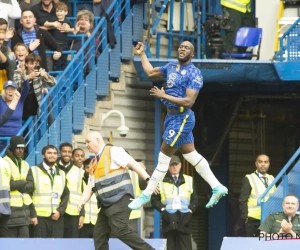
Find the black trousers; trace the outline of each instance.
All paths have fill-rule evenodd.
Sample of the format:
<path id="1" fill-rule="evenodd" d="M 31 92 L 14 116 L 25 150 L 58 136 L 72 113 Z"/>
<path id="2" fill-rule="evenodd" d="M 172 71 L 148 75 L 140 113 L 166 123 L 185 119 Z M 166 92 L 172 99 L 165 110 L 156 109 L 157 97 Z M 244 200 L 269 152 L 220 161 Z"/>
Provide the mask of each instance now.
<path id="1" fill-rule="evenodd" d="M 29 238 L 29 226 L 25 226 L 24 224 L 24 226 L 8 227 L 9 235 L 9 237 L 14 238 Z"/>
<path id="2" fill-rule="evenodd" d="M 10 215 L 8 215 L 0 214 L 0 238 L 5 238 L 9 237 L 8 227 L 7 225 Z"/>
<path id="3" fill-rule="evenodd" d="M 88 224 L 84 224 L 82 228 L 79 231 L 79 238 L 93 238 L 94 225 L 90 223 Z"/>
<path id="4" fill-rule="evenodd" d="M 79 238 L 79 228 L 78 230 L 79 222 L 79 216 L 73 216 L 65 213 L 64 216 L 64 238 Z"/>
<path id="5" fill-rule="evenodd" d="M 246 236 L 249 237 L 257 237 L 259 236 L 259 232 L 260 232 L 258 229 L 260 225 L 260 220 L 253 218 L 249 217 L 247 223 L 245 224 Z"/>
<path id="6" fill-rule="evenodd" d="M 230 28 L 229 30 L 225 30 L 225 34 L 223 42 L 223 51 L 227 53 L 245 53 L 245 52 L 247 48 L 241 47 L 235 48 L 234 45 L 235 40 L 238 29 L 242 27 L 254 27 L 255 25 L 255 20 L 253 17 L 252 13 L 249 12 L 243 13 L 236 10 L 224 7 L 223 6 L 223 10 L 224 16 L 229 14 L 230 22 Z M 238 51 L 234 51 L 234 47 L 236 50 Z"/>
<path id="7" fill-rule="evenodd" d="M 129 217 L 131 210 L 127 207 L 130 202 L 131 195 L 124 195 L 121 199 L 114 204 L 109 207 L 102 207 L 98 215 L 97 221 L 94 230 L 94 238 L 95 250 L 109 250 L 108 242 L 111 231 L 116 235 L 116 237 L 134 250 L 153 250 L 153 248 L 142 239 L 130 229 L 128 225 L 129 221 Z"/>
<path id="8" fill-rule="evenodd" d="M 51 217 L 38 217 L 38 224 L 34 227 L 34 231 L 33 234 L 34 238 L 63 238 L 64 230 L 64 217 L 61 217 L 57 220 L 52 220 Z"/>
<path id="9" fill-rule="evenodd" d="M 176 230 L 167 231 L 169 232 L 164 233 L 164 236 L 167 240 L 167 250 L 173 250 L 177 249 L 176 246 L 180 247 L 179 248 L 179 250 L 183 250 L 192 249 L 192 247 L 191 234 L 186 234 L 175 229 Z"/>

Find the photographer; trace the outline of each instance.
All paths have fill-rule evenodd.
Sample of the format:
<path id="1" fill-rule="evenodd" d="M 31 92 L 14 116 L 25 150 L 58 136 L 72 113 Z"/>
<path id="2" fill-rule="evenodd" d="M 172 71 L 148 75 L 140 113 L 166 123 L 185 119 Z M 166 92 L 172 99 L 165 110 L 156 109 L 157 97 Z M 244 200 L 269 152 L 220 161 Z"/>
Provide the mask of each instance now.
<path id="1" fill-rule="evenodd" d="M 14 76 L 14 80 L 20 89 L 21 85 L 19 84 L 24 81 L 22 72 L 25 71 L 26 80 L 28 80 L 30 85 L 30 89 L 27 97 L 25 100 L 23 112 L 23 120 L 26 120 L 28 117 L 38 115 L 40 111 L 40 103 L 42 95 L 48 93 L 47 87 L 53 87 L 56 83 L 55 79 L 47 73 L 44 69 L 39 66 L 41 59 L 39 55 L 33 54 L 29 54 L 25 59 L 25 65 L 21 65 L 17 70 L 15 70 Z"/>
<path id="2" fill-rule="evenodd" d="M 227 30 L 225 30 L 223 45 L 223 52 L 228 53 L 245 53 L 247 48 L 243 47 L 235 48 L 234 45 L 236 35 L 238 30 L 242 27 L 254 27 L 255 22 L 253 16 L 251 12 L 251 0 L 221 0 L 221 4 L 223 9 L 223 13 L 224 17 L 230 19 L 230 28 Z"/>

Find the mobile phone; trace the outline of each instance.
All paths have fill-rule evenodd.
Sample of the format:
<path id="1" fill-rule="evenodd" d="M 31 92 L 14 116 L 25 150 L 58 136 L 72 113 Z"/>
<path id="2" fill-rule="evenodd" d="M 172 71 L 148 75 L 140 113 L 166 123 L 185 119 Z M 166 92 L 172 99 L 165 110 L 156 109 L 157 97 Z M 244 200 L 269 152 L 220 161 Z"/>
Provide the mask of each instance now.
<path id="1" fill-rule="evenodd" d="M 34 68 L 34 70 L 40 71 L 38 70 L 40 70 L 40 66 L 36 65 Z"/>
<path id="2" fill-rule="evenodd" d="M 138 43 L 138 41 L 133 41 L 132 43 L 134 47 L 136 47 Z"/>

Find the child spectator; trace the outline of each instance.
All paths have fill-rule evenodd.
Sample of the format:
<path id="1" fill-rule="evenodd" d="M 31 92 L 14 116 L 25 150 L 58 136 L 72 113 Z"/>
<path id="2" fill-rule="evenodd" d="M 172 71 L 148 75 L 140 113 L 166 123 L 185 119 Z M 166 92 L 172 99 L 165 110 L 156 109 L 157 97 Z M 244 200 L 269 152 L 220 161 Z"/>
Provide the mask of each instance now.
<path id="1" fill-rule="evenodd" d="M 25 44 L 21 43 L 17 43 L 14 47 L 13 50 L 16 57 L 16 63 L 17 67 L 21 67 L 19 66 L 24 65 L 25 67 L 25 59 L 27 55 L 28 57 L 29 51 L 29 50 L 27 46 Z"/>
<path id="2" fill-rule="evenodd" d="M 24 80 L 24 78 L 29 81 L 29 86 L 30 86 L 28 95 L 25 100 L 23 112 L 23 120 L 29 119 L 28 117 L 37 115 L 40 111 L 40 103 L 42 94 L 48 94 L 47 86 L 51 87 L 55 85 L 56 83 L 55 79 L 47 73 L 44 69 L 39 66 L 41 59 L 39 55 L 33 54 L 29 54 L 25 59 L 25 65 L 22 63 L 16 71 L 15 69 L 14 80 L 18 87 L 18 88 L 22 87 L 20 85 Z M 25 71 L 25 74 L 22 74 L 22 71 Z"/>
<path id="3" fill-rule="evenodd" d="M 72 28 L 72 25 L 70 21 L 66 19 L 66 17 L 68 13 L 68 6 L 64 3 L 59 1 L 56 5 L 56 15 L 55 17 L 51 17 L 49 20 L 44 23 L 44 26 L 49 27 L 55 27 L 54 29 L 50 29 L 49 31 L 52 35 L 56 41 L 58 45 L 58 47 L 60 51 L 65 50 L 69 50 L 68 42 L 68 38 L 67 36 L 68 32 L 74 32 L 74 28 Z M 64 70 L 67 64 L 67 55 L 62 55 L 60 59 L 54 61 L 54 65 L 53 69 L 56 70 Z"/>

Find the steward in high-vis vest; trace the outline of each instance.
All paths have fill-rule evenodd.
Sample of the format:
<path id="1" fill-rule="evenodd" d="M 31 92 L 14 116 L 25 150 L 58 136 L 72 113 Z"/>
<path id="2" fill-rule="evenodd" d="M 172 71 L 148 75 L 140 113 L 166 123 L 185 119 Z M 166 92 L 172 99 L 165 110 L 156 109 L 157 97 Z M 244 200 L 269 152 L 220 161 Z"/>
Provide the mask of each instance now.
<path id="1" fill-rule="evenodd" d="M 79 231 L 79 238 L 93 238 L 93 235 L 94 227 L 96 223 L 98 214 L 100 210 L 99 208 L 98 208 L 96 195 L 93 193 L 90 199 L 84 206 L 84 221 L 83 226 Z M 89 170 L 90 166 L 91 158 L 87 158 L 89 159 L 84 160 L 82 164 L 83 165 L 84 175 L 83 179 L 84 183 L 84 190 L 88 184 L 89 174 Z M 75 163 L 74 157 L 73 159 L 74 163 Z"/>
<path id="2" fill-rule="evenodd" d="M 10 202 L 10 186 L 11 172 L 10 167 L 6 161 L 1 157 L 0 158 L 0 238 L 5 238 L 9 237 L 8 228 L 7 224 L 11 213 Z"/>
<path id="3" fill-rule="evenodd" d="M 262 195 L 268 186 L 273 182 L 274 178 L 272 175 L 267 174 L 270 165 L 270 161 L 267 155 L 262 154 L 257 157 L 255 164 L 257 169 L 254 173 L 246 175 L 242 181 L 242 185 L 240 193 L 239 203 L 241 215 L 241 218 L 245 221 L 246 237 L 259 237 L 259 228 L 261 221 L 261 207 L 257 205 L 258 198 Z M 264 201 L 265 203 L 276 188 L 274 184 L 266 196 Z"/>
<path id="4" fill-rule="evenodd" d="M 169 169 L 162 182 L 159 182 L 160 194 L 156 195 L 152 195 L 151 200 L 153 207 L 162 214 L 162 231 L 164 236 L 167 240 L 167 249 L 175 249 L 177 239 L 179 245 L 179 249 L 192 249 L 191 237 L 192 229 L 192 215 L 197 209 L 199 202 L 197 194 L 193 186 L 193 177 L 182 174 L 181 165 L 181 160 L 177 155 L 173 155 L 169 165 Z"/>
<path id="5" fill-rule="evenodd" d="M 222 5 L 223 9 L 223 16 L 228 23 L 229 28 L 224 29 L 225 33 L 223 40 L 223 51 L 227 53 L 244 53 L 247 48 L 241 47 L 235 48 L 234 45 L 236 35 L 239 28 L 244 27 L 254 27 L 255 23 L 255 20 L 251 12 L 251 0 L 220 0 L 220 4 Z"/>
<path id="6" fill-rule="evenodd" d="M 11 214 L 8 223 L 9 235 L 13 238 L 29 238 L 30 212 L 29 207 L 32 203 L 32 200 L 29 194 L 33 192 L 33 180 L 26 180 L 29 169 L 30 168 L 28 163 L 22 159 L 24 154 L 25 144 L 25 139 L 21 136 L 13 136 L 10 140 L 10 144 L 6 151 L 6 155 L 4 158 L 9 165 L 11 170 L 10 191 L 10 198 Z"/>
<path id="7" fill-rule="evenodd" d="M 58 168 L 55 164 L 57 160 L 58 154 L 56 147 L 52 145 L 47 145 L 42 150 L 43 162 L 30 168 L 27 179 L 33 178 L 34 184 L 34 189 L 32 194 L 32 198 L 34 207 L 30 212 L 31 219 L 34 226 L 34 237 L 43 238 L 63 238 L 64 226 L 63 216 L 67 207 L 69 196 L 69 191 L 66 184 L 66 177 L 64 172 Z"/>
<path id="8" fill-rule="evenodd" d="M 76 155 L 76 159 L 78 155 L 84 161 L 84 151 L 81 149 L 74 149 L 72 152 L 72 144 L 65 142 L 60 145 L 60 159 L 57 165 L 58 165 L 59 169 L 65 172 L 66 176 L 66 182 L 70 193 L 68 202 L 66 210 L 64 216 L 64 238 L 79 238 L 79 229 L 81 229 L 83 225 L 84 219 L 84 208 L 79 214 L 77 207 L 80 201 L 83 190 L 83 180 L 84 170 L 79 167 L 73 162 L 71 162 L 71 158 Z"/>
<path id="9" fill-rule="evenodd" d="M 108 244 L 109 236 L 111 232 L 118 238 L 131 248 L 137 250 L 147 250 L 154 249 L 131 230 L 128 226 L 129 217 L 131 210 L 127 207 L 131 200 L 134 196 L 132 182 L 127 167 L 131 168 L 139 174 L 145 180 L 150 177 L 146 172 L 123 148 L 114 146 L 106 146 L 100 133 L 98 132 L 91 132 L 86 137 L 86 145 L 89 151 L 97 156 L 92 160 L 88 185 L 85 188 L 81 201 L 78 206 L 79 211 L 88 201 L 94 192 L 99 204 L 101 204 L 101 209 L 98 215 L 96 224 L 94 230 L 94 238 L 95 250 L 104 250 L 108 249 Z"/>

